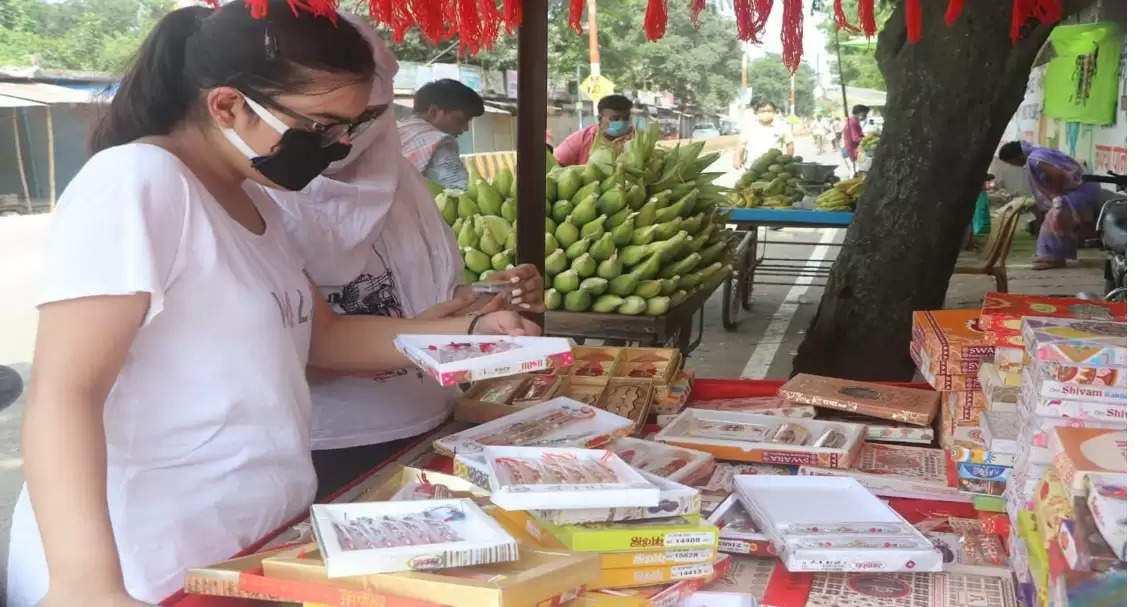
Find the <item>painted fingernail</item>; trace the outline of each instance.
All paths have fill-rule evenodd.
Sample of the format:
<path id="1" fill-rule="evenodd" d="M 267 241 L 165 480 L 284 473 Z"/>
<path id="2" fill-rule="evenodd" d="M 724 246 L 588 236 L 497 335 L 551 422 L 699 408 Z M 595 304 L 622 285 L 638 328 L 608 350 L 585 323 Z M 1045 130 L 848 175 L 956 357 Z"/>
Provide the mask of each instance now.
<path id="1" fill-rule="evenodd" d="M 525 303 L 521 303 L 520 306 L 521 308 L 526 309 L 531 309 L 532 306 L 529 304 Z"/>
<path id="2" fill-rule="evenodd" d="M 521 297 L 517 297 L 512 299 L 510 303 L 515 305 L 520 303 L 523 301 Z"/>
<path id="3" fill-rule="evenodd" d="M 521 279 L 517 276 L 513 276 L 510 280 L 511 283 L 519 283 Z"/>
<path id="4" fill-rule="evenodd" d="M 512 290 L 511 295 L 516 296 L 520 296 L 524 292 L 520 289 L 516 289 Z"/>

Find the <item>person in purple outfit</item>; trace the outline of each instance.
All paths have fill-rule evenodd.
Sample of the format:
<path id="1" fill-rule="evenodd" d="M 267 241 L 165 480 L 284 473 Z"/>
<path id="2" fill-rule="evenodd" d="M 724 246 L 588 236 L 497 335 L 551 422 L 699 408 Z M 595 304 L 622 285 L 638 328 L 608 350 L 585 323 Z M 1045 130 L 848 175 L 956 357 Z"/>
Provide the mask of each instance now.
<path id="1" fill-rule="evenodd" d="M 1024 141 L 1011 141 L 1001 147 L 998 155 L 1002 161 L 1026 169 L 1030 186 L 1036 201 L 1034 212 L 1041 223 L 1033 269 L 1042 270 L 1064 267 L 1069 259 L 1076 259 L 1081 239 L 1093 232 L 1101 189 L 1099 183 L 1083 181 L 1083 169 L 1077 161 L 1060 151 L 1036 146 Z"/>

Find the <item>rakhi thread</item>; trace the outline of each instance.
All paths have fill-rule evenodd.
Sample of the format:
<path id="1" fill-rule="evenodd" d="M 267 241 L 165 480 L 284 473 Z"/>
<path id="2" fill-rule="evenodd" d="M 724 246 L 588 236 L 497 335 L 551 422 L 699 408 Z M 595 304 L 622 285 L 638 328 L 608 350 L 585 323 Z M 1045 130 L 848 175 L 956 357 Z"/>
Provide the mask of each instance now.
<path id="1" fill-rule="evenodd" d="M 522 0 L 503 0 L 502 7 L 502 15 L 507 32 L 511 34 L 523 23 L 523 11 Z"/>
<path id="2" fill-rule="evenodd" d="M 922 21 L 921 0 L 904 0 L 905 12 L 905 17 L 907 29 L 907 36 L 908 42 L 913 43 L 917 42 L 921 39 L 922 33 Z"/>
<path id="3" fill-rule="evenodd" d="M 960 16 L 964 9 L 965 4 L 965 0 L 949 0 L 949 1 L 945 15 L 945 22 L 947 26 L 952 26 Z"/>
<path id="4" fill-rule="evenodd" d="M 582 35 L 582 29 L 581 22 L 584 4 L 584 0 L 570 0 L 568 15 L 568 27 L 578 35 Z"/>
<path id="5" fill-rule="evenodd" d="M 1022 31 L 1029 20 L 1034 19 L 1047 26 L 1056 24 L 1061 18 L 1063 11 L 1063 0 L 1014 0 L 1010 37 L 1015 42 L 1022 37 Z"/>
<path id="6" fill-rule="evenodd" d="M 798 69 L 803 53 L 803 32 L 802 28 L 803 14 L 802 0 L 783 0 L 783 24 L 781 38 L 783 53 L 783 62 L 790 74 L 794 74 Z"/>
<path id="7" fill-rule="evenodd" d="M 753 0 L 734 0 L 734 9 L 737 25 L 737 33 L 738 39 L 742 41 L 756 42 L 756 25 L 754 15 L 754 11 Z"/>
<path id="8" fill-rule="evenodd" d="M 643 27 L 647 40 L 651 41 L 655 41 L 659 39 L 665 34 L 668 19 L 667 8 L 667 0 L 648 0 L 645 13 Z"/>
<path id="9" fill-rule="evenodd" d="M 864 35 L 869 38 L 873 36 L 877 33 L 877 28 L 874 13 L 874 0 L 859 0 L 858 6 L 859 10 L 859 19 L 860 27 Z"/>
<path id="10" fill-rule="evenodd" d="M 847 18 L 843 8 L 843 0 L 834 0 L 833 12 L 834 14 L 834 21 L 837 29 L 842 29 L 853 32 L 860 32 L 859 28 L 850 23 Z"/>
<path id="11" fill-rule="evenodd" d="M 337 25 L 337 3 L 333 0 L 288 0 L 288 6 L 297 18 L 302 12 L 318 17 L 325 17 Z M 260 19 L 267 16 L 268 8 L 268 0 L 245 0 L 245 5 L 249 8 L 251 16 L 255 19 Z M 220 8 L 219 0 L 206 0 L 215 8 Z"/>
<path id="12" fill-rule="evenodd" d="M 696 30 L 700 28 L 700 14 L 705 8 L 705 0 L 691 0 L 691 4 L 690 8 L 691 12 L 691 22 L 694 29 Z"/>

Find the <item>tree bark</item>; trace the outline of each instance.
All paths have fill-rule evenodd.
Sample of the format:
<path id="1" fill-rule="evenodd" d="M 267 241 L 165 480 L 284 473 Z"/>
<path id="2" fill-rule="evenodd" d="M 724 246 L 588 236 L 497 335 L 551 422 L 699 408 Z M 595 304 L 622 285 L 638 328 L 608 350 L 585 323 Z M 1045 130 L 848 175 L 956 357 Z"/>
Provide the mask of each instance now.
<path id="1" fill-rule="evenodd" d="M 903 9 L 897 7 L 879 35 L 876 57 L 888 87 L 884 128 L 859 206 L 831 273 L 817 314 L 796 357 L 793 371 L 867 380 L 909 380 L 915 370 L 908 354 L 913 310 L 940 308 L 983 180 L 1007 124 L 1023 98 L 1032 63 L 1052 28 L 1036 24 L 1015 44 L 1010 40 L 1011 0 L 970 1 L 952 27 L 943 22 L 947 0 L 923 0 L 923 37 L 918 43 L 908 44 Z"/>

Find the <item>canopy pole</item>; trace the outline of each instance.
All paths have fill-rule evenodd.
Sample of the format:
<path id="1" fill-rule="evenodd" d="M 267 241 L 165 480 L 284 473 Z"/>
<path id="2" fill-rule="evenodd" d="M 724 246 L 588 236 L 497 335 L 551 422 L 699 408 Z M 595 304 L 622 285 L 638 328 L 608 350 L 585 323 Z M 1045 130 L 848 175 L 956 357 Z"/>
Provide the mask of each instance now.
<path id="1" fill-rule="evenodd" d="M 55 145 L 52 114 L 50 106 L 45 106 L 48 153 L 49 185 L 49 207 L 53 212 L 56 202 L 56 171 L 54 151 Z"/>
<path id="2" fill-rule="evenodd" d="M 517 167 L 516 171 L 518 204 L 517 231 L 517 261 L 521 264 L 533 264 L 542 275 L 544 270 L 545 196 L 545 167 L 546 151 L 544 135 L 547 129 L 547 0 L 523 0 L 524 20 L 518 31 L 518 64 Z M 542 316 L 537 321 L 543 323 Z"/>
<path id="3" fill-rule="evenodd" d="M 14 149 L 27 211 L 30 215 L 33 209 L 30 194 L 26 173 L 26 169 L 23 162 L 20 137 L 20 132 L 17 115 L 18 109 L 13 108 L 11 115 L 14 138 Z"/>

